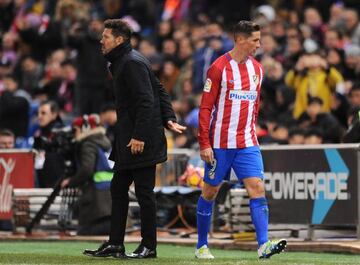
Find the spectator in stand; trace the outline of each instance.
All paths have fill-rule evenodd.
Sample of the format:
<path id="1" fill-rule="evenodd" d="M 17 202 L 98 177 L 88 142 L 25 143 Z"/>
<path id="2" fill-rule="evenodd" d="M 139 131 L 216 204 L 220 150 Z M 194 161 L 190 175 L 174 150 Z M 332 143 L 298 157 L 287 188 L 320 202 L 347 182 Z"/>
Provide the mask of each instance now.
<path id="1" fill-rule="evenodd" d="M 1 129 L 0 132 L 0 149 L 10 149 L 15 148 L 15 136 L 13 132 L 7 129 Z"/>
<path id="2" fill-rule="evenodd" d="M 13 20 L 15 18 L 15 14 L 14 1 L 10 0 L 2 0 L 4 1 L 0 1 L 0 33 L 5 32 L 6 32 L 9 30 Z"/>
<path id="3" fill-rule="evenodd" d="M 61 33 L 61 24 L 56 21 L 51 20 L 47 14 L 41 14 L 39 15 L 35 15 L 37 21 L 32 21 L 30 16 L 18 16 L 15 22 L 16 27 L 20 38 L 30 49 L 31 54 L 36 60 L 41 62 L 45 62 L 46 57 L 54 50 L 62 47 L 63 45 Z"/>
<path id="4" fill-rule="evenodd" d="M 288 143 L 289 131 L 288 127 L 284 124 L 282 123 L 278 123 L 274 128 L 270 135 L 272 139 L 272 143 L 282 144 L 286 144 Z"/>
<path id="5" fill-rule="evenodd" d="M 299 37 L 292 37 L 287 39 L 287 43 L 285 48 L 284 57 L 284 66 L 285 70 L 291 70 L 304 52 L 303 49 L 302 43 L 302 39 Z"/>
<path id="6" fill-rule="evenodd" d="M 78 71 L 76 83 L 76 105 L 80 114 L 99 113 L 100 107 L 104 104 L 107 91 L 111 89 L 111 84 L 107 67 L 107 63 L 101 53 L 101 46 L 100 42 L 103 25 L 101 19 L 94 19 L 87 23 L 75 23 L 71 28 L 69 32 L 68 45 L 73 48 L 75 48 L 78 53 L 77 58 L 77 69 Z"/>
<path id="7" fill-rule="evenodd" d="M 163 42 L 167 39 L 171 39 L 172 38 L 173 30 L 173 24 L 171 20 L 162 20 L 158 25 L 156 40 L 157 46 L 158 51 L 159 49 L 160 51 L 163 46 Z"/>
<path id="8" fill-rule="evenodd" d="M 330 28 L 325 32 L 324 47 L 326 49 L 342 49 L 344 46 L 341 32 L 334 28 Z"/>
<path id="9" fill-rule="evenodd" d="M 165 59 L 164 62 L 163 67 L 161 71 L 159 80 L 163 85 L 167 92 L 172 96 L 175 94 L 174 88 L 180 74 L 180 71 L 175 61 L 175 60 L 168 58 L 170 59 Z"/>
<path id="10" fill-rule="evenodd" d="M 292 128 L 291 127 L 289 131 L 288 144 L 294 145 L 292 144 L 304 144 L 305 137 L 305 133 L 303 129 L 296 127 Z"/>
<path id="11" fill-rule="evenodd" d="M 352 43 L 356 45 L 360 45 L 360 25 L 358 11 L 355 9 L 346 9 L 343 13 L 343 18 L 345 21 L 346 34 L 350 37 Z"/>
<path id="12" fill-rule="evenodd" d="M 29 121 L 29 102 L 30 98 L 25 91 L 18 90 L 18 82 L 13 75 L 7 75 L 3 80 L 4 90 L 0 97 L 0 128 L 7 128 L 14 132 L 16 137 L 26 137 Z"/>
<path id="13" fill-rule="evenodd" d="M 339 143 L 341 139 L 343 133 L 343 129 L 335 117 L 330 113 L 323 112 L 323 102 L 319 97 L 309 98 L 309 101 L 306 112 L 303 113 L 298 119 L 299 127 L 306 129 L 318 128 L 323 131 L 322 139 L 323 137 L 323 142 L 328 143 Z"/>
<path id="14" fill-rule="evenodd" d="M 282 61 L 281 55 L 279 52 L 279 47 L 274 37 L 270 34 L 266 34 L 261 36 L 262 46 L 260 51 L 257 55 L 256 58 L 259 60 L 263 59 L 265 57 L 270 57 L 275 59 L 278 61 Z"/>
<path id="15" fill-rule="evenodd" d="M 16 48 L 19 44 L 18 39 L 19 41 L 18 35 L 12 32 L 8 32 L 3 35 L 2 42 L 3 55 L 1 58 L 1 60 L 9 61 L 11 63 L 12 69 L 18 59 L 18 55 L 16 52 Z"/>
<path id="16" fill-rule="evenodd" d="M 139 44 L 139 52 L 143 54 L 146 58 L 150 60 L 150 58 L 154 57 L 159 55 L 156 49 L 156 47 L 152 40 L 150 39 L 144 38 L 146 39 L 142 39 Z"/>
<path id="17" fill-rule="evenodd" d="M 359 143 L 360 141 L 360 107 L 355 107 L 349 112 L 348 119 L 348 129 L 343 138 L 343 142 L 346 143 Z"/>
<path id="18" fill-rule="evenodd" d="M 311 39 L 315 40 L 318 44 L 322 45 L 324 40 L 324 35 L 326 31 L 326 25 L 323 23 L 322 18 L 319 12 L 316 8 L 312 7 L 309 7 L 305 9 L 304 14 L 304 21 L 305 25 L 309 26 L 311 30 Z"/>
<path id="19" fill-rule="evenodd" d="M 305 54 L 299 59 L 294 69 L 288 72 L 285 79 L 287 86 L 294 89 L 296 94 L 294 110 L 293 114 L 294 118 L 298 118 L 306 109 L 308 105 L 308 99 L 312 97 L 319 97 L 323 103 L 323 111 L 328 112 L 330 111 L 330 107 L 331 93 L 336 90 L 336 86 L 344 80 L 341 75 L 334 67 L 328 67 L 328 63 L 318 54 L 315 53 L 311 54 Z"/>
<path id="20" fill-rule="evenodd" d="M 6 75 L 11 75 L 13 71 L 13 68 L 11 63 L 10 60 L 4 59 L 2 55 L 2 51 L 0 46 L 0 94 L 3 90 L 3 77 Z"/>
<path id="21" fill-rule="evenodd" d="M 356 45 L 348 45 L 345 49 L 345 68 L 343 74 L 345 80 L 349 80 L 353 81 L 360 80 L 360 47 Z"/>
<path id="22" fill-rule="evenodd" d="M 323 143 L 323 134 L 322 130 L 314 128 L 313 129 L 309 129 L 309 130 L 305 132 L 304 140 L 304 144 L 306 145 L 321 144 Z"/>
<path id="23" fill-rule="evenodd" d="M 139 44 L 139 52 L 145 56 L 149 61 L 152 69 L 157 77 L 159 77 L 163 62 L 163 55 L 156 50 L 156 47 L 154 43 L 151 39 L 142 39 Z"/>
<path id="24" fill-rule="evenodd" d="M 115 136 L 115 127 L 117 119 L 116 108 L 115 104 L 111 103 L 110 103 L 103 105 L 100 111 L 100 125 L 104 127 L 106 130 L 106 135 L 111 142 L 113 147 Z"/>
<path id="25" fill-rule="evenodd" d="M 61 62 L 53 61 L 49 60 L 45 67 L 45 71 L 46 73 L 43 79 L 41 80 L 40 84 L 41 88 L 46 94 L 47 98 L 51 100 L 57 101 L 57 97 L 58 91 L 62 82 L 62 78 L 63 70 L 62 72 Z"/>
<path id="26" fill-rule="evenodd" d="M 40 103 L 38 111 L 38 120 L 40 128 L 35 132 L 34 149 L 38 150 L 39 154 L 37 159 L 43 160 L 40 164 L 37 171 L 38 182 L 40 188 L 50 188 L 54 187 L 59 178 L 63 177 L 64 173 L 64 159 L 62 155 L 58 152 L 57 148 L 61 148 L 58 146 L 49 146 L 49 144 L 53 138 L 53 129 L 60 129 L 64 127 L 62 120 L 59 115 L 60 111 L 58 104 L 54 101 L 45 101 Z"/>
<path id="27" fill-rule="evenodd" d="M 31 55 L 27 55 L 20 59 L 18 63 L 18 65 L 15 70 L 15 73 L 19 80 L 20 87 L 32 95 L 34 94 L 36 90 L 39 86 L 40 81 L 44 73 L 43 71 L 44 67 L 39 61 L 35 60 L 33 56 Z"/>
<path id="28" fill-rule="evenodd" d="M 198 140 L 197 142 L 198 128 L 198 119 L 199 109 L 200 108 L 196 107 L 185 117 L 185 123 L 187 127 L 185 133 L 176 135 L 175 138 L 175 146 L 178 148 L 190 148 L 194 150 L 198 150 L 199 149 Z"/>
<path id="29" fill-rule="evenodd" d="M 358 82 L 354 84 L 349 93 L 349 98 L 350 104 L 352 108 L 356 107 L 360 107 L 360 82 Z"/>
<path id="30" fill-rule="evenodd" d="M 345 54 L 344 50 L 336 48 L 329 48 L 326 52 L 326 59 L 330 67 L 333 67 L 337 69 L 340 73 L 344 73 L 345 65 Z"/>
<path id="31" fill-rule="evenodd" d="M 265 57 L 261 62 L 263 66 L 264 70 L 264 80 L 262 84 L 263 90 L 261 91 L 262 101 L 262 108 L 260 111 L 259 116 L 266 119 L 270 116 L 274 116 L 281 117 L 282 120 L 287 120 L 291 119 L 291 112 L 289 111 L 289 107 L 292 103 L 294 99 L 294 92 L 290 89 L 284 85 L 284 71 L 281 63 L 270 57 Z"/>
<path id="32" fill-rule="evenodd" d="M 347 120 L 348 113 L 351 107 L 346 95 L 337 92 L 332 94 L 331 105 L 331 113 L 338 121 L 343 128 L 347 128 L 348 127 Z"/>
<path id="33" fill-rule="evenodd" d="M 220 56 L 232 48 L 233 44 L 224 32 L 220 24 L 215 22 L 213 22 L 207 26 L 207 34 L 205 37 L 205 46 L 201 48 L 196 50 L 193 56 L 194 61 L 193 68 L 193 93 L 198 94 L 202 91 L 206 77 L 206 73 L 211 64 Z"/>
<path id="34" fill-rule="evenodd" d="M 180 72 L 172 92 L 172 99 L 180 99 L 189 95 L 192 93 L 192 85 L 191 81 L 192 75 L 192 66 L 193 60 L 192 62 L 193 47 L 190 38 L 185 37 L 179 40 L 179 44 L 178 56 L 179 64 L 179 68 Z"/>
<path id="35" fill-rule="evenodd" d="M 77 75 L 77 69 L 74 64 L 71 60 L 66 60 L 61 63 L 62 71 L 62 76 L 61 74 L 62 80 L 60 86 L 57 92 L 57 100 L 59 104 L 60 109 L 65 113 L 68 114 L 72 114 L 74 110 L 74 106 L 75 104 L 74 99 L 75 87 L 75 83 Z"/>
<path id="36" fill-rule="evenodd" d="M 165 57 L 172 58 L 176 59 L 176 55 L 178 48 L 178 46 L 175 40 L 171 38 L 167 39 L 165 39 L 162 44 L 162 50 L 161 48 L 162 53 Z"/>
<path id="37" fill-rule="evenodd" d="M 339 28 L 340 30 L 343 26 L 344 28 L 343 22 L 342 15 L 344 11 L 344 3 L 341 1 L 337 1 L 331 5 L 330 8 L 330 16 L 328 21 L 328 25 L 331 27 Z"/>

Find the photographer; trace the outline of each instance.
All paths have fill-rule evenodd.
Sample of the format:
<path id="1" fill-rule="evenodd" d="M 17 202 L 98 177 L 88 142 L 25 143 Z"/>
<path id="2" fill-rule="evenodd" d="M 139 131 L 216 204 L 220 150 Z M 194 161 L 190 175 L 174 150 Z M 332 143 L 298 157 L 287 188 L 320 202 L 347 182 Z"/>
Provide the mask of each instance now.
<path id="1" fill-rule="evenodd" d="M 105 129 L 99 125 L 100 119 L 97 114 L 92 114 L 88 116 L 79 117 L 74 120 L 72 125 L 75 133 L 75 157 L 77 168 L 75 175 L 70 178 L 64 179 L 61 184 L 61 188 L 70 187 L 79 187 L 82 192 L 78 202 L 79 208 L 79 219 L 78 235 L 93 235 L 108 234 L 110 226 L 111 201 L 110 190 L 109 188 L 112 175 L 104 153 L 110 149 L 111 144 L 105 133 Z"/>
<path id="2" fill-rule="evenodd" d="M 54 134 L 53 130 L 59 129 L 65 127 L 59 115 L 60 110 L 58 104 L 54 101 L 45 101 L 40 104 L 38 112 L 38 121 L 40 128 L 35 133 L 33 148 L 39 151 L 37 158 L 37 171 L 39 187 L 42 188 L 53 188 L 57 180 L 64 176 L 64 159 L 60 149 L 62 147 L 52 144 Z"/>

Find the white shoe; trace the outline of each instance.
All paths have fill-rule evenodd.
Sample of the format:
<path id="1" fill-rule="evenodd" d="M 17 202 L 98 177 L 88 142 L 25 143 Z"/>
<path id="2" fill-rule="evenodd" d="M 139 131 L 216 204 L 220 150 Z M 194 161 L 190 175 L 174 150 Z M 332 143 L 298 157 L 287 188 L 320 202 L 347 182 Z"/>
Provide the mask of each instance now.
<path id="1" fill-rule="evenodd" d="M 195 250 L 195 257 L 199 259 L 214 259 L 214 257 L 211 253 L 209 247 L 208 249 L 207 245 L 204 245 L 198 249 Z"/>
<path id="2" fill-rule="evenodd" d="M 260 246 L 258 250 L 258 255 L 260 259 L 266 259 L 271 257 L 272 255 L 277 254 L 278 254 L 284 250 L 287 244 L 287 242 L 285 239 L 281 239 L 279 240 L 274 240 L 270 241 L 270 240 Z"/>

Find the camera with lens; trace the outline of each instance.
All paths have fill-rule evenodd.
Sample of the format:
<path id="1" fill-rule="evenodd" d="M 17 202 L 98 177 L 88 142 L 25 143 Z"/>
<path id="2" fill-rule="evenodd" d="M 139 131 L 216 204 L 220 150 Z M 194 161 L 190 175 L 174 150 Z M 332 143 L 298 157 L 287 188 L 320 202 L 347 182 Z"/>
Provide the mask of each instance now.
<path id="1" fill-rule="evenodd" d="M 35 138 L 34 143 L 34 148 L 36 149 L 43 150 L 47 153 L 55 153 L 59 155 L 64 162 L 65 170 L 65 175 L 70 176 L 75 172 L 75 141 L 74 132 L 71 127 L 64 127 L 60 128 L 53 128 L 49 137 L 39 137 Z"/>

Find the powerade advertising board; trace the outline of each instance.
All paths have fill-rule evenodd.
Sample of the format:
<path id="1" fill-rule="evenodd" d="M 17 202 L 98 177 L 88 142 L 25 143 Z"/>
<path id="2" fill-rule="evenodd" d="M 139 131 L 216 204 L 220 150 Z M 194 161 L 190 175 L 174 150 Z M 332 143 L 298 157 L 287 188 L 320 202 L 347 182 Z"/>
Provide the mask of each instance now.
<path id="1" fill-rule="evenodd" d="M 265 188 L 270 210 L 270 223 L 328 225 L 354 225 L 358 224 L 358 193 L 359 195 L 358 184 L 359 179 L 358 172 L 358 155 L 359 149 L 358 145 L 324 145 L 320 147 L 315 146 L 286 149 L 286 148 L 275 149 L 275 147 L 267 148 L 262 148 L 262 152 L 264 164 Z"/>

